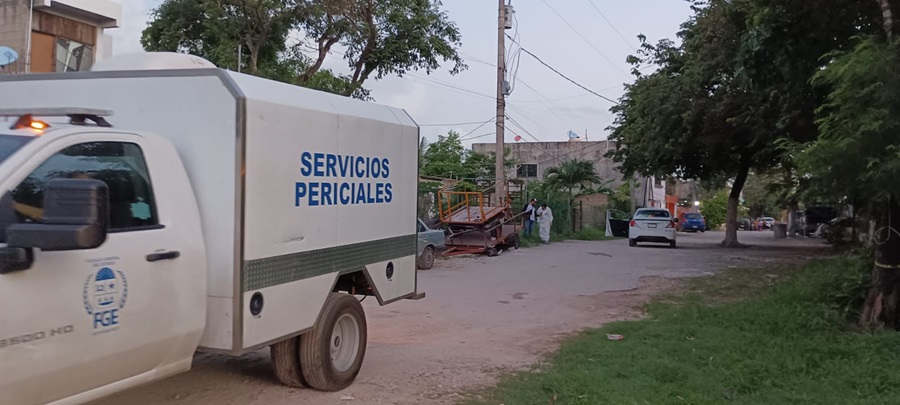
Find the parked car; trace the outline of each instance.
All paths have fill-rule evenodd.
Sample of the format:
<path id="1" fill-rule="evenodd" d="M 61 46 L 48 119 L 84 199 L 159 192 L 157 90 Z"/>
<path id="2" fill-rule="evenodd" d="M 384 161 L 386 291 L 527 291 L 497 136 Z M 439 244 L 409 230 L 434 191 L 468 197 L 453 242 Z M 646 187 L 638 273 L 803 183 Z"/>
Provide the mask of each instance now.
<path id="1" fill-rule="evenodd" d="M 436 255 L 446 250 L 445 237 L 445 232 L 441 229 L 432 229 L 427 226 L 424 221 L 418 218 L 418 254 L 417 265 L 419 269 L 431 269 L 434 263 Z"/>
<path id="2" fill-rule="evenodd" d="M 705 232 L 706 228 L 706 224 L 705 219 L 701 213 L 681 213 L 677 222 L 676 225 L 677 230 L 683 232 Z"/>
<path id="3" fill-rule="evenodd" d="M 630 223 L 629 232 L 629 246 L 635 246 L 639 243 L 643 242 L 660 243 L 668 243 L 672 248 L 676 248 L 676 234 L 675 221 L 668 210 L 656 208 L 642 208 L 637 210 Z"/>
<path id="4" fill-rule="evenodd" d="M 803 212 L 802 219 L 804 226 L 804 234 L 808 236 L 816 232 L 820 224 L 829 224 L 834 219 L 839 216 L 834 208 L 826 206 L 810 206 Z"/>
<path id="5" fill-rule="evenodd" d="M 775 223 L 775 219 L 771 217 L 763 217 L 759 219 L 761 220 L 760 221 L 763 225 L 763 229 L 765 229 L 770 230 L 774 228 Z"/>
<path id="6" fill-rule="evenodd" d="M 752 230 L 752 222 L 750 218 L 740 218 L 738 221 L 738 229 L 741 230 Z"/>

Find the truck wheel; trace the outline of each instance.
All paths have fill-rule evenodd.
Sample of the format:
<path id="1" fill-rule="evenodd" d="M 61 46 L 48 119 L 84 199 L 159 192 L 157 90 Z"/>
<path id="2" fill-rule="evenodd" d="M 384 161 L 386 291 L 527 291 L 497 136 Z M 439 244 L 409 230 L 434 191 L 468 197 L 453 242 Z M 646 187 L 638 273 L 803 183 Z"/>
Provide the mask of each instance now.
<path id="1" fill-rule="evenodd" d="M 435 249 L 431 246 L 427 246 L 423 251 L 423 252 L 419 259 L 419 268 L 425 270 L 432 269 L 435 259 Z"/>
<path id="2" fill-rule="evenodd" d="M 675 240 L 671 240 L 669 243 L 671 248 L 676 248 L 677 244 L 676 246 L 676 242 Z"/>
<path id="3" fill-rule="evenodd" d="M 633 239 L 629 239 L 629 246 L 632 247 L 637 246 L 637 242 Z"/>
<path id="4" fill-rule="evenodd" d="M 276 377 L 280 382 L 288 386 L 296 388 L 304 388 L 307 386 L 302 373 L 300 364 L 299 351 L 300 339 L 298 336 L 275 343 L 270 346 L 270 351 L 272 362 Z"/>
<path id="5" fill-rule="evenodd" d="M 340 293 L 333 293 L 326 299 L 322 312 L 313 329 L 300 337 L 300 361 L 302 373 L 307 384 L 312 388 L 323 391 L 338 391 L 350 386 L 359 373 L 366 350 L 367 328 L 364 311 L 358 300 L 352 295 Z"/>

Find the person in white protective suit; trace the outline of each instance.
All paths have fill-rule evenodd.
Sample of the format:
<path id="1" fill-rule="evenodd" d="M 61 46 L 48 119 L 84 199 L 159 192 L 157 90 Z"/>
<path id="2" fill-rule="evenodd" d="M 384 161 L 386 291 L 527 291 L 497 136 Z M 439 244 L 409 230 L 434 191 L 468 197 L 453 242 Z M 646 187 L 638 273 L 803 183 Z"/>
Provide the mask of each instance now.
<path id="1" fill-rule="evenodd" d="M 539 235 L 543 243 L 550 243 L 550 230 L 552 225 L 553 217 L 552 210 L 546 205 L 548 204 L 544 204 L 537 210 L 536 214 L 535 214 L 538 220 L 539 230 Z"/>

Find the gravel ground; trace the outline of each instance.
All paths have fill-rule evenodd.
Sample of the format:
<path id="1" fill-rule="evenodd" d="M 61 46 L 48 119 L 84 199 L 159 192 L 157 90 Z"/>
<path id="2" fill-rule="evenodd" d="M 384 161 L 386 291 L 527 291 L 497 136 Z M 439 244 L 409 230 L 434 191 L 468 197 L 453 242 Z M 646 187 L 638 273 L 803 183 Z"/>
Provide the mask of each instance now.
<path id="1" fill-rule="evenodd" d="M 651 296 L 673 285 L 675 278 L 701 276 L 727 267 L 756 267 L 797 260 L 826 252 L 821 240 L 775 239 L 771 232 L 741 232 L 739 238 L 751 247 L 744 249 L 724 249 L 717 246 L 724 234 L 710 231 L 702 234 L 678 234 L 679 249 L 651 245 L 629 248 L 624 240 L 597 242 L 567 242 L 502 253 L 499 257 L 460 257 L 437 261 L 433 270 L 419 271 L 419 287 L 428 294 L 423 301 L 404 301 L 379 308 L 375 299 L 364 301 L 369 325 L 369 344 L 363 368 L 355 384 L 339 393 L 325 393 L 279 386 L 270 368 L 268 349 L 237 358 L 219 355 L 197 354 L 193 371 L 110 397 L 94 405 L 193 404 L 239 405 L 317 404 L 451 404 L 461 399 L 464 392 L 493 383 L 501 372 L 519 370 L 533 364 L 545 354 L 554 350 L 561 338 L 585 328 L 594 328 L 611 321 L 640 317 L 639 306 Z"/>

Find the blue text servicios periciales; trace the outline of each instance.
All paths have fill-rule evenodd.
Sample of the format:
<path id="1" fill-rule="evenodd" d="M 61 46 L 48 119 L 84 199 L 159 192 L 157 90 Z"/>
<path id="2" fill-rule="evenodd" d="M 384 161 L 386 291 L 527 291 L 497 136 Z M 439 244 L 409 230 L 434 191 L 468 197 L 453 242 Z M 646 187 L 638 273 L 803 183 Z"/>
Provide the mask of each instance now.
<path id="1" fill-rule="evenodd" d="M 388 158 L 343 155 L 324 153 L 314 153 L 306 151 L 301 154 L 301 174 L 305 177 L 334 178 L 333 181 L 317 181 L 295 182 L 295 206 L 301 206 L 304 202 L 309 206 L 373 204 L 390 203 L 392 199 L 392 184 L 388 181 L 390 174 L 390 163 Z M 372 183 L 369 179 L 381 179 Z M 348 179 L 358 179 L 361 181 L 348 181 Z"/>

